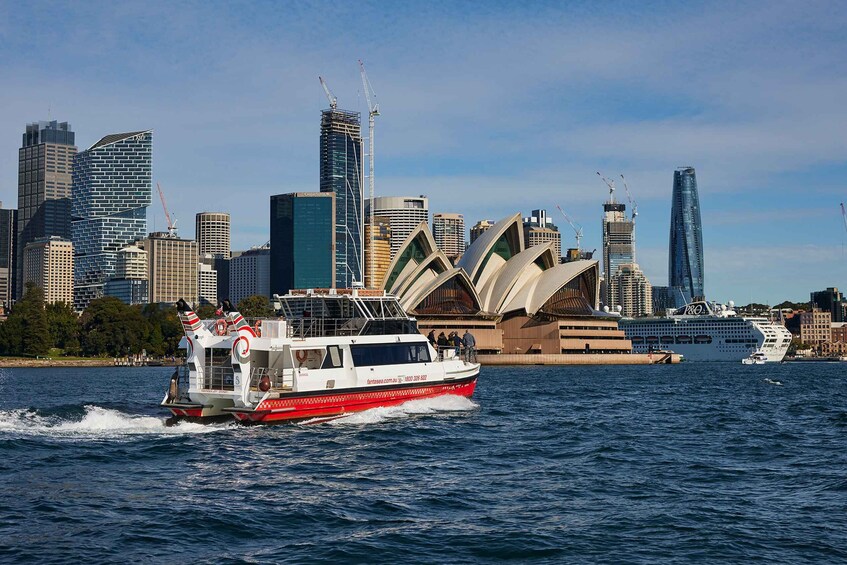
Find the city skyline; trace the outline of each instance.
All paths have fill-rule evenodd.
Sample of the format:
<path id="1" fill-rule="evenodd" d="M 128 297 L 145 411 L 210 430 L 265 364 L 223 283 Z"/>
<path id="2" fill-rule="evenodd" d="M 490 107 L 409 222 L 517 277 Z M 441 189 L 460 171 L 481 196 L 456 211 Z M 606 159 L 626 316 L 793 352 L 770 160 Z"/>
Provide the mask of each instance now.
<path id="1" fill-rule="evenodd" d="M 568 8 L 493 6 L 487 9 L 422 5 L 388 12 L 378 34 L 354 33 L 319 17 L 320 7 L 268 10 L 227 7 L 116 6 L 107 11 L 84 6 L 58 9 L 72 34 L 31 24 L 57 12 L 56 6 L 34 3 L 9 10 L 0 20 L 0 68 L 9 81 L 0 98 L 0 201 L 15 203 L 20 132 L 25 124 L 49 119 L 72 122 L 80 151 L 110 132 L 152 128 L 157 134 L 153 176 L 165 186 L 169 205 L 185 227 L 195 213 L 206 209 L 231 213 L 233 249 L 245 249 L 268 241 L 267 204 L 270 194 L 318 191 L 318 118 L 327 105 L 316 76 L 323 75 L 343 108 L 363 112 L 356 57 L 365 60 L 382 109 L 376 125 L 376 196 L 429 196 L 432 212 L 463 213 L 468 225 L 542 207 L 552 214 L 559 203 L 586 229 L 582 247 L 600 250 L 599 210 L 606 190 L 593 171 L 625 175 L 639 203 L 638 262 L 654 285 L 666 280 L 673 169 L 690 164 L 698 170 L 708 299 L 768 302 L 805 299 L 810 289 L 844 285 L 845 230 L 837 206 L 847 195 L 841 182 L 847 160 L 840 132 L 847 121 L 839 107 L 847 87 L 842 79 L 845 11 L 838 3 L 775 4 L 764 14 L 760 5 L 711 3 L 699 7 L 571 4 Z M 379 5 L 340 9 L 366 26 L 381 19 Z M 165 229 L 164 214 L 155 205 L 149 209 L 148 230 Z M 574 239 L 559 217 L 564 248 Z M 419 41 L 431 47 L 422 51 L 397 48 Z M 552 121 L 550 104 L 560 106 Z M 27 65 L 35 56 L 43 65 Z"/>

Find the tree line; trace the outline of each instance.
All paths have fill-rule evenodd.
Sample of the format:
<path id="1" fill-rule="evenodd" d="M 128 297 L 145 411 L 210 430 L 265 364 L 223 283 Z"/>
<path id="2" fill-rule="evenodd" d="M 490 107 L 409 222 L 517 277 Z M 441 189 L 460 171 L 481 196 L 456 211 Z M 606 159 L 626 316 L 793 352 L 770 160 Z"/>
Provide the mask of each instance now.
<path id="1" fill-rule="evenodd" d="M 161 304 L 129 305 L 114 297 L 93 299 L 81 316 L 77 315 L 69 304 L 62 303 L 44 304 L 44 296 L 41 288 L 32 283 L 27 283 L 23 297 L 13 306 L 5 322 L 0 323 L 0 355 L 25 356 L 47 356 L 53 348 L 60 350 L 61 354 L 72 356 L 101 356 L 120 357 L 137 354 L 145 350 L 149 356 L 172 356 L 178 354 L 178 343 L 185 333 L 174 306 Z M 266 296 L 250 296 L 239 303 L 238 308 L 246 317 L 266 317 L 274 315 Z M 206 304 L 196 311 L 203 320 L 215 317 L 215 307 Z"/>

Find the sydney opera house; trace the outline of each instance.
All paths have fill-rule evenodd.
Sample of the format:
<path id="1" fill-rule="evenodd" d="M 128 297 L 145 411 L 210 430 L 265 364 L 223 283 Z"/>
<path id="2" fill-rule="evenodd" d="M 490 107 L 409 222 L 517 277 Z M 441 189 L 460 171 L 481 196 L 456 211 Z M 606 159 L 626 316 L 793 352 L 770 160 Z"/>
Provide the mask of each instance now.
<path id="1" fill-rule="evenodd" d="M 480 353 L 559 354 L 582 353 L 629 353 L 632 345 L 618 328 L 617 319 L 599 310 L 599 268 L 597 260 L 582 260 L 560 263 L 553 242 L 526 248 L 521 217 L 519 213 L 498 222 L 477 238 L 454 266 L 443 252 L 437 248 L 433 236 L 426 223 L 422 223 L 407 237 L 388 268 L 382 288 L 398 297 L 405 310 L 417 318 L 422 333 L 470 330 L 474 334 Z"/>

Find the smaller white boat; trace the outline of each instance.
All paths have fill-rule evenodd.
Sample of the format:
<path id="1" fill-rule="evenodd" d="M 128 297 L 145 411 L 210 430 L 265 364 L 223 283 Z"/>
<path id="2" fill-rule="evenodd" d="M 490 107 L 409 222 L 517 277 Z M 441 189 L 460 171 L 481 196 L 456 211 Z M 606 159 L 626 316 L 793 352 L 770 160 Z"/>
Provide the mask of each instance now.
<path id="1" fill-rule="evenodd" d="M 765 353 L 761 352 L 755 352 L 746 358 L 742 360 L 742 363 L 746 365 L 761 364 L 765 364 L 767 361 L 767 357 Z"/>

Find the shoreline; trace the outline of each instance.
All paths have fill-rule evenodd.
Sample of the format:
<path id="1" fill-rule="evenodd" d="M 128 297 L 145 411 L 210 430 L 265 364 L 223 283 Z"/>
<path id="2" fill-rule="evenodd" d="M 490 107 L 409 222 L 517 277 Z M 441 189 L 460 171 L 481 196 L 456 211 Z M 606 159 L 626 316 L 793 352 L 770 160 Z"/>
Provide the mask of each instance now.
<path id="1" fill-rule="evenodd" d="M 0 359 L 0 368 L 50 368 L 73 367 L 105 367 L 128 368 L 128 365 L 120 365 L 116 363 L 114 358 L 69 359 L 56 358 L 52 359 L 1 358 Z M 159 366 L 166 367 L 175 366 L 176 364 L 172 362 L 164 362 Z M 138 367 L 149 367 L 146 365 L 141 365 Z"/>

